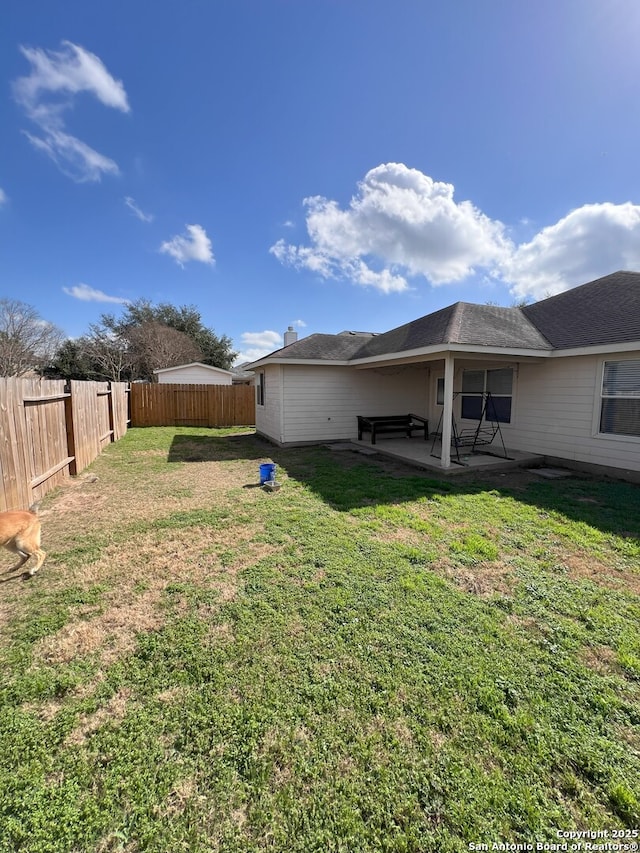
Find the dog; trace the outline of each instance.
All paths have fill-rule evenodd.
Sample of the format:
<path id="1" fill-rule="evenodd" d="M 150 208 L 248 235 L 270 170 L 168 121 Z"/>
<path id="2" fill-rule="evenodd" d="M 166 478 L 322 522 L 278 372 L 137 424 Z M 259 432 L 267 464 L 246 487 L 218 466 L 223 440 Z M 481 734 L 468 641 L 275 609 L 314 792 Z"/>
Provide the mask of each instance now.
<path id="1" fill-rule="evenodd" d="M 31 557 L 35 558 L 35 564 L 25 573 L 25 577 L 32 577 L 41 567 L 46 557 L 46 552 L 40 548 L 41 536 L 41 523 L 37 514 L 38 504 L 34 504 L 29 510 L 17 510 L 0 512 L 0 545 L 19 555 L 21 560 L 15 565 L 9 568 L 7 572 L 19 570 Z"/>

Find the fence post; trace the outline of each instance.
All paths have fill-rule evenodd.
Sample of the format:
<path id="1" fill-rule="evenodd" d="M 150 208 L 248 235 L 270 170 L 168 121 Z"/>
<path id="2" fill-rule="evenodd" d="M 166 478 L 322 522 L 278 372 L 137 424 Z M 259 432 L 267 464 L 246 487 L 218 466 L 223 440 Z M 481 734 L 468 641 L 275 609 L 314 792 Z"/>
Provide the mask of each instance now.
<path id="1" fill-rule="evenodd" d="M 107 384 L 108 390 L 108 414 L 110 437 L 110 441 L 112 444 L 115 440 L 115 433 L 114 400 L 112 382 L 108 380 Z"/>
<path id="2" fill-rule="evenodd" d="M 65 421 L 67 440 L 67 456 L 73 458 L 69 465 L 69 472 L 72 476 L 77 474 L 76 454 L 73 411 L 73 405 L 72 384 L 69 380 L 65 386 L 64 392 L 70 395 L 64 399 L 65 413 Z"/>

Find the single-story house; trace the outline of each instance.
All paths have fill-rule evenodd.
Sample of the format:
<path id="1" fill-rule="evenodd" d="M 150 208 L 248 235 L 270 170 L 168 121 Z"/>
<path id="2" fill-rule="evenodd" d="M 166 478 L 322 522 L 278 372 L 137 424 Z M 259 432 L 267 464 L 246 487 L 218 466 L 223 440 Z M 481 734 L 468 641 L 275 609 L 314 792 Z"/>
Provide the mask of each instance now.
<path id="1" fill-rule="evenodd" d="M 153 370 L 159 383 L 191 384 L 205 384 L 228 385 L 233 384 L 234 372 L 197 362 L 166 368 Z"/>
<path id="2" fill-rule="evenodd" d="M 439 464 L 444 468 L 451 466 L 451 438 L 454 427 L 473 427 L 483 415 L 480 402 L 490 391 L 506 446 L 555 460 L 628 472 L 640 472 L 640 273 L 620 271 L 530 305 L 510 308 L 459 302 L 381 334 L 345 331 L 338 334 L 314 334 L 296 341 L 250 364 L 256 375 L 256 427 L 259 434 L 281 446 L 357 439 L 357 416 L 380 416 L 412 413 L 428 418 L 432 433 L 439 423 L 442 438 Z"/>

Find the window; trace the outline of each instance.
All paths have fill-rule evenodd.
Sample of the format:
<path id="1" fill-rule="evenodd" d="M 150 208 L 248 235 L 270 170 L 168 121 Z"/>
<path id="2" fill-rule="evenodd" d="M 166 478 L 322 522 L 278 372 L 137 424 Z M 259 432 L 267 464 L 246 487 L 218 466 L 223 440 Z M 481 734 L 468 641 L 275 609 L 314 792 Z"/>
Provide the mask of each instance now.
<path id="1" fill-rule="evenodd" d="M 605 362 L 603 376 L 600 421 L 600 433 L 640 436 L 640 358 L 620 361 Z"/>
<path id="2" fill-rule="evenodd" d="M 436 396 L 436 405 L 444 405 L 444 377 L 437 377 Z"/>
<path id="3" fill-rule="evenodd" d="M 461 407 L 461 415 L 462 419 L 481 420 L 485 399 L 484 395 L 491 394 L 485 419 L 502 423 L 511 423 L 513 375 L 512 367 L 487 370 L 464 370 L 462 380 Z"/>
<path id="4" fill-rule="evenodd" d="M 265 375 L 263 371 L 258 373 L 258 381 L 256 387 L 256 404 L 259 406 L 265 406 Z"/>

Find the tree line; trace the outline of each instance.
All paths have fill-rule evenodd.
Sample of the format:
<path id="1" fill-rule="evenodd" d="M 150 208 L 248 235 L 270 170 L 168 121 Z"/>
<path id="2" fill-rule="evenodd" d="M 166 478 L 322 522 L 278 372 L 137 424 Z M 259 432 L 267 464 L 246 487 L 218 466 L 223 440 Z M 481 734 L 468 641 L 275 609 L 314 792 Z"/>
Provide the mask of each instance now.
<path id="1" fill-rule="evenodd" d="M 0 376 L 22 376 L 32 372 L 48 378 L 112 381 L 154 380 L 155 370 L 187 363 L 198 362 L 229 370 L 237 354 L 232 348 L 232 341 L 225 335 L 220 336 L 202 323 L 200 313 L 194 305 L 177 307 L 169 303 L 152 304 L 149 300 L 141 299 L 126 305 L 121 316 L 102 314 L 98 323 L 91 324 L 87 333 L 78 338 L 68 338 L 60 328 L 42 319 L 35 308 L 18 300 L 2 298 L 0 302 Z"/>

